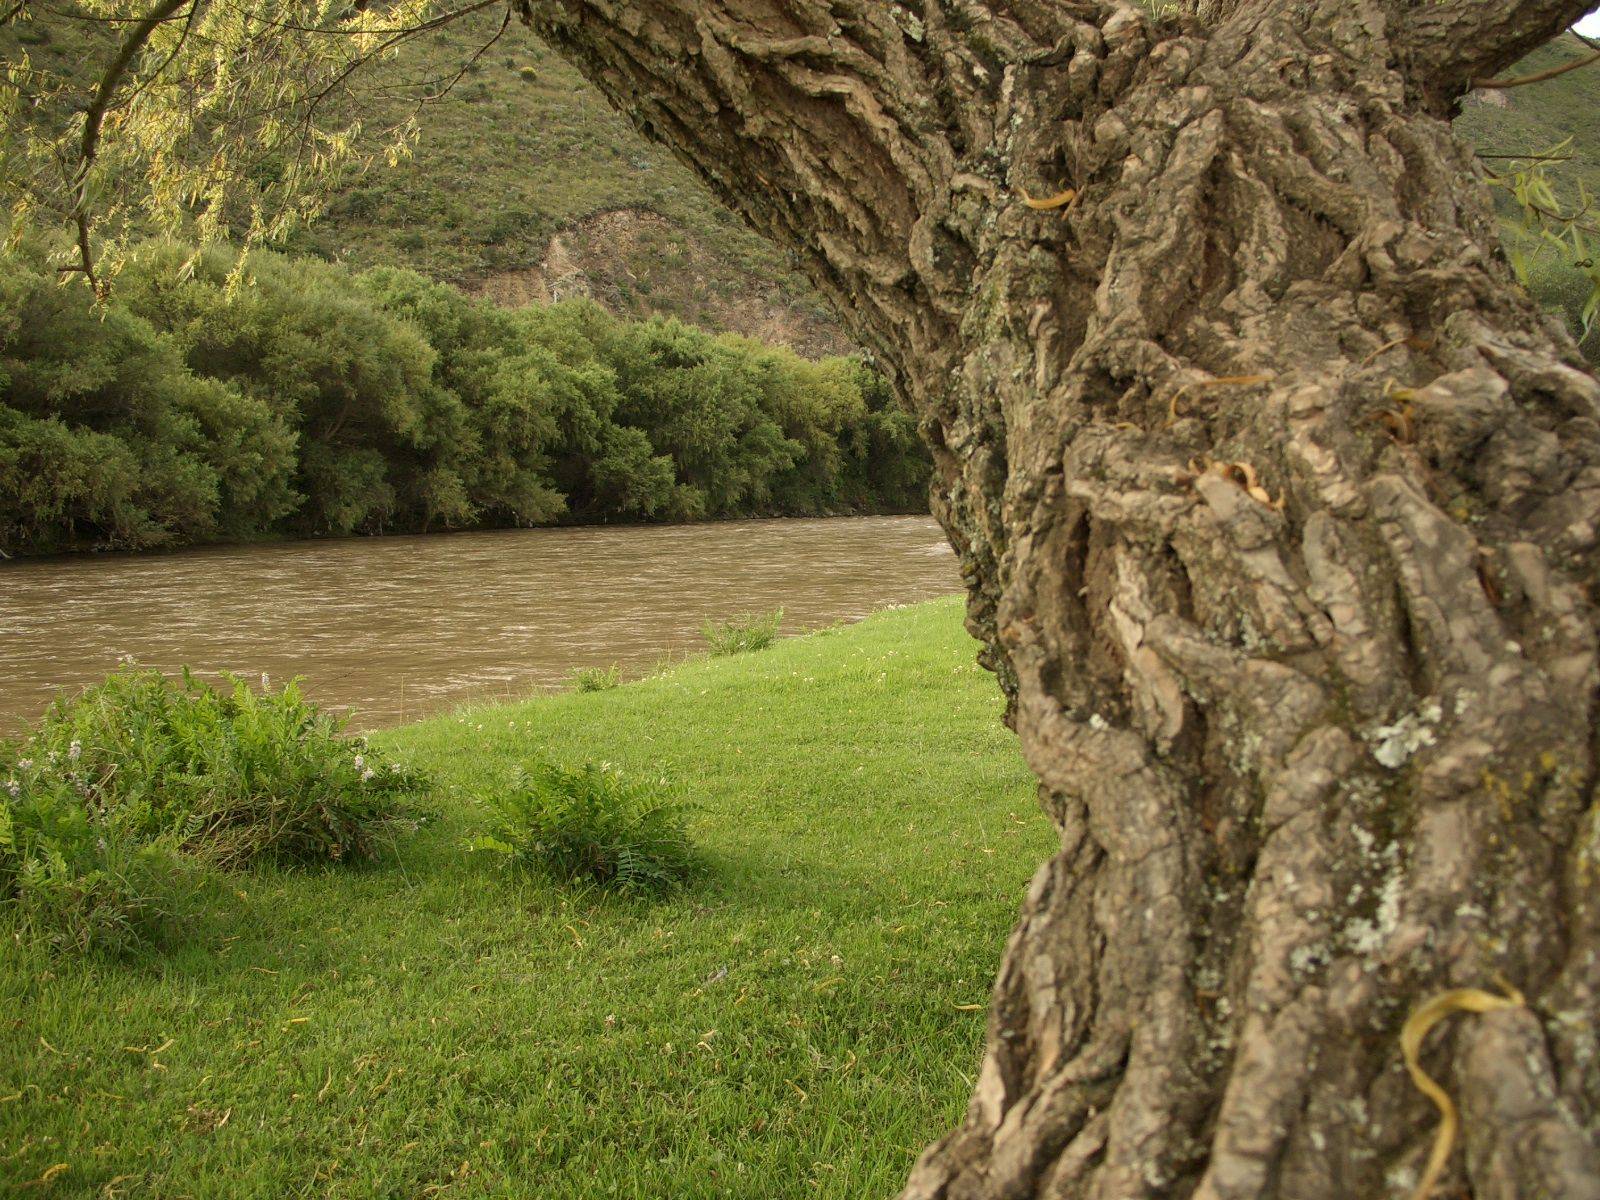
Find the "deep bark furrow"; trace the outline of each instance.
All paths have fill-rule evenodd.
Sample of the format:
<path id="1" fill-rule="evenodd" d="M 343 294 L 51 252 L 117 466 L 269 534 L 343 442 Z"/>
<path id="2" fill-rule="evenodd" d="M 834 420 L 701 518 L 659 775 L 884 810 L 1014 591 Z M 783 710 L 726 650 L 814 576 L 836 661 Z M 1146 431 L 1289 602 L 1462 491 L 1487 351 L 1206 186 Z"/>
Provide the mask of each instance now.
<path id="1" fill-rule="evenodd" d="M 1466 83 L 1551 34 L 1582 5 L 1478 0 L 1199 0 L 1170 25 L 1114 4 L 927 0 L 920 4 L 575 0 L 534 4 L 536 25 L 759 227 L 789 246 L 892 372 L 935 450 L 934 508 L 960 553 L 972 628 L 1010 698 L 1009 715 L 1063 844 L 1035 878 L 997 980 L 986 1057 L 967 1120 L 919 1161 L 907 1197 L 1294 1198 L 1396 1195 L 1417 1178 L 1435 1115 L 1403 1071 L 1396 1038 L 1408 1012 L 1440 989 L 1515 983 L 1529 1008 L 1455 1019 L 1428 1042 L 1427 1067 L 1463 1100 L 1463 1144 L 1450 1179 L 1478 1196 L 1600 1196 L 1600 1051 L 1592 1018 L 1600 992 L 1600 820 L 1594 803 L 1600 391 L 1565 338 L 1509 280 L 1481 183 L 1441 117 Z M 1040 211 L 1023 200 L 1069 190 L 1073 202 Z"/>

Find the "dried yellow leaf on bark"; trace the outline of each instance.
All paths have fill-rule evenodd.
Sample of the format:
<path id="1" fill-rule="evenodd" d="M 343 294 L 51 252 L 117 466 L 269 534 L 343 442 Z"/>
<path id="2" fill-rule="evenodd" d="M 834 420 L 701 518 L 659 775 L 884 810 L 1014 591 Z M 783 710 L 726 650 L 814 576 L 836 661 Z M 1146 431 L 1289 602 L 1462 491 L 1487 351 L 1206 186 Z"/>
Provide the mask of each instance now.
<path id="1" fill-rule="evenodd" d="M 1075 189 L 1069 188 L 1054 195 L 1044 198 L 1032 198 L 1024 190 L 1021 194 L 1024 204 L 1033 210 L 1046 211 L 1056 209 L 1069 204 L 1076 199 L 1078 193 Z"/>
<path id="2" fill-rule="evenodd" d="M 1410 1200 L 1427 1200 L 1450 1156 L 1459 1126 L 1458 1110 L 1449 1094 L 1422 1069 L 1419 1060 L 1421 1045 L 1432 1028 L 1455 1012 L 1483 1013 L 1521 1007 L 1526 1003 L 1521 993 L 1507 984 L 1504 996 L 1477 989 L 1455 989 L 1435 995 L 1416 1009 L 1404 1023 L 1400 1039 L 1406 1067 L 1415 1086 L 1433 1101 L 1440 1113 L 1440 1124 L 1421 1180 Z"/>

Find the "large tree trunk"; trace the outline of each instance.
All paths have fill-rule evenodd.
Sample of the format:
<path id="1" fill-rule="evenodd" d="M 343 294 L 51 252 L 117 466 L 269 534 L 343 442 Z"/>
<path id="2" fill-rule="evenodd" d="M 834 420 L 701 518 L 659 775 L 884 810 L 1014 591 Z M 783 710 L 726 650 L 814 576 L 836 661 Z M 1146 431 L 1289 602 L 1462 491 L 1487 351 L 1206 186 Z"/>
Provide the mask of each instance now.
<path id="1" fill-rule="evenodd" d="M 1600 532 L 1600 392 L 1565 338 L 1509 279 L 1482 184 L 1444 121 L 1460 92 L 1577 18 L 1589 0 L 1199 0 L 1167 23 L 1099 0 L 531 0 L 534 26 L 755 224 L 788 246 L 897 381 L 936 452 L 935 508 L 962 556 L 972 627 L 1011 700 L 1010 715 L 1062 842 L 1038 873 L 996 984 L 985 1064 L 965 1123 L 921 1158 L 907 1197 L 1358 1197 L 1403 1195 L 1419 1179 L 1438 1115 L 1405 1073 L 1397 1035 L 1410 1012 L 1441 989 L 1516 986 L 1527 1005 L 1455 1018 L 1428 1041 L 1424 1064 L 1463 1105 L 1462 1133 L 1445 1181 L 1477 1197 L 1599 1197 L 1600 810 L 1595 807 L 1596 539 Z"/>

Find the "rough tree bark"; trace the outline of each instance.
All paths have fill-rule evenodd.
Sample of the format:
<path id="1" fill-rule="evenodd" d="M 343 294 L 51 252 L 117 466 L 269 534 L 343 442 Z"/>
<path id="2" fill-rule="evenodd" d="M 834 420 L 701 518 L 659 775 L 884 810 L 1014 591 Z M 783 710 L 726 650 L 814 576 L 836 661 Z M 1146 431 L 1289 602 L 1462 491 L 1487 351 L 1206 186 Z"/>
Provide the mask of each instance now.
<path id="1" fill-rule="evenodd" d="M 1506 65 L 1580 15 L 1591 0 L 1197 0 L 1164 21 L 1109 0 L 525 0 L 534 28 L 761 230 L 787 245 L 897 382 L 936 453 L 935 509 L 962 557 L 972 631 L 983 641 L 1062 848 L 1036 875 L 996 985 L 982 1074 L 964 1124 L 921 1157 L 906 1197 L 1366 1197 L 1402 1195 L 1417 1181 L 1438 1117 L 1404 1072 L 1396 1036 L 1408 1013 L 1440 989 L 1515 984 L 1527 1006 L 1457 1018 L 1429 1040 L 1424 1062 L 1464 1108 L 1445 1195 L 1599 1197 L 1600 810 L 1596 806 L 1596 539 L 1600 532 L 1600 391 L 1565 337 L 1513 283 L 1499 253 L 1485 189 L 1445 120 L 1469 81 Z"/>

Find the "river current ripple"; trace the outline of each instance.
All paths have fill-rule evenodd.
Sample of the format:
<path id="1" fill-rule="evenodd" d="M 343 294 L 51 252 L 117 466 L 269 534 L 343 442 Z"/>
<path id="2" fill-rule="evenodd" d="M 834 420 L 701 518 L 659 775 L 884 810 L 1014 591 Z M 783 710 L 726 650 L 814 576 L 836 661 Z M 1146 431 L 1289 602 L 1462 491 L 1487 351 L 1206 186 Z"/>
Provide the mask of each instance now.
<path id="1" fill-rule="evenodd" d="M 54 695 L 77 691 L 115 668 L 122 655 L 169 672 L 186 665 L 205 672 L 304 678 L 308 695 L 350 715 L 356 728 L 377 728 L 431 715 L 466 701 L 510 698 L 564 686 L 575 668 L 617 663 L 625 674 L 640 674 L 665 656 L 699 650 L 703 621 L 784 607 L 786 634 L 861 617 L 877 609 L 959 591 L 956 561 L 935 521 L 925 517 L 746 521 L 651 527 L 592 527 L 373 538 L 209 548 L 159 555 L 105 555 L 0 563 L 0 732 L 13 732 L 38 715 Z"/>

